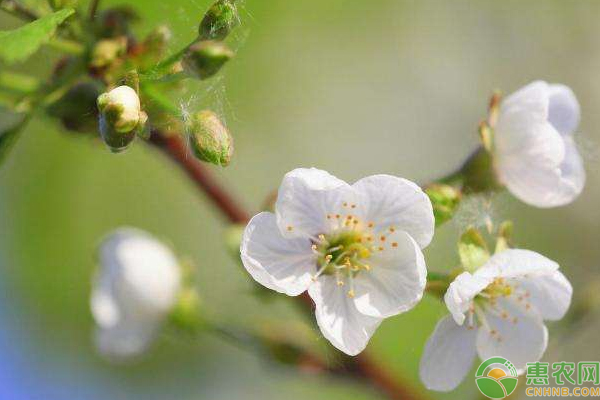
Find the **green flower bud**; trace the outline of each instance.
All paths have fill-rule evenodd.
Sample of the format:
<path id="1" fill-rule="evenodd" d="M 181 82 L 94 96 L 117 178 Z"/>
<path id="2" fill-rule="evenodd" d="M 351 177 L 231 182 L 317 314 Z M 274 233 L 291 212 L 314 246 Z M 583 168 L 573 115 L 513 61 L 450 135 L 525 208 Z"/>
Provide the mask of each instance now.
<path id="1" fill-rule="evenodd" d="M 246 226 L 243 224 L 231 224 L 225 231 L 225 244 L 227 249 L 232 256 L 239 258 L 240 252 L 240 247 L 242 240 L 243 234 Z"/>
<path id="2" fill-rule="evenodd" d="M 141 110 L 139 98 L 135 90 L 128 86 L 120 86 L 108 92 L 104 93 L 99 96 L 97 100 L 97 104 L 99 112 L 99 125 L 101 136 L 105 142 L 113 152 L 118 152 L 124 150 L 131 142 L 134 138 L 137 132 L 143 128 L 147 120 L 147 115 Z"/>
<path id="3" fill-rule="evenodd" d="M 127 50 L 127 38 L 124 36 L 112 39 L 103 39 L 98 41 L 95 45 L 92 51 L 89 65 L 93 68 L 103 68 L 111 65 L 125 54 Z"/>
<path id="4" fill-rule="evenodd" d="M 199 34 L 202 39 L 224 40 L 233 29 L 239 24 L 239 18 L 237 10 L 233 0 L 217 0 L 206 13 L 199 27 Z"/>
<path id="5" fill-rule="evenodd" d="M 58 100 L 47 108 L 49 114 L 54 117 L 59 118 L 66 129 L 79 132 L 94 132 L 97 126 L 97 112 L 96 101 L 101 92 L 99 83 L 90 82 L 82 82 L 75 85 L 71 88 Z"/>
<path id="6" fill-rule="evenodd" d="M 169 316 L 169 320 L 172 326 L 182 331 L 192 333 L 198 330 L 202 324 L 201 315 L 201 300 L 196 290 L 191 286 L 186 286 L 180 292 L 177 301 Z"/>
<path id="7" fill-rule="evenodd" d="M 490 257 L 490 254 L 486 243 L 480 232 L 474 228 L 468 228 L 462 235 L 458 244 L 458 251 L 462 266 L 466 271 L 473 272 L 487 262 Z"/>
<path id="8" fill-rule="evenodd" d="M 451 219 L 452 219 L 460 203 L 462 195 L 460 190 L 452 186 L 444 184 L 432 184 L 425 189 L 425 192 L 429 197 L 432 203 L 436 226 L 438 226 Z"/>
<path id="9" fill-rule="evenodd" d="M 210 41 L 203 41 L 190 46 L 183 58 L 183 64 L 184 70 L 190 74 L 198 77 L 201 79 L 205 79 L 214 75 L 222 68 L 224 64 L 232 58 L 234 54 L 226 45 L 220 42 Z"/>
<path id="10" fill-rule="evenodd" d="M 198 158 L 204 161 L 217 165 L 224 166 L 228 165 L 233 154 L 233 139 L 228 130 L 215 113 L 209 110 L 205 110 L 192 115 L 186 122 L 186 129 L 192 149 Z"/>

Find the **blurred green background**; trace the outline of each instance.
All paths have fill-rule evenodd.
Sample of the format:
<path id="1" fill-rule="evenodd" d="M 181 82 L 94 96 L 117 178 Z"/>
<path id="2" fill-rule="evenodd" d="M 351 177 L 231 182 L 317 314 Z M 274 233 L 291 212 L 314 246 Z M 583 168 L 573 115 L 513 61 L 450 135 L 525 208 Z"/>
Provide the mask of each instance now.
<path id="1" fill-rule="evenodd" d="M 492 213 L 497 221 L 511 217 L 515 222 L 517 243 L 558 261 L 574 285 L 579 304 L 590 304 L 585 294 L 600 287 L 598 235 L 600 231 L 600 176 L 598 172 L 600 125 L 600 1 L 438 1 L 248 0 L 243 5 L 243 25 L 237 34 L 238 55 L 225 69 L 211 93 L 187 91 L 180 101 L 188 107 L 209 106 L 224 113 L 236 141 L 236 153 L 231 167 L 215 171 L 252 210 L 257 211 L 269 193 L 276 189 L 284 173 L 299 166 L 323 168 L 349 182 L 374 173 L 390 173 L 424 183 L 456 168 L 477 144 L 476 125 L 486 114 L 486 103 L 493 89 L 512 91 L 536 78 L 571 85 L 581 102 L 583 119 L 577 139 L 586 160 L 588 182 L 582 197 L 566 208 L 547 210 L 529 208 L 505 194 L 494 198 Z M 139 364 L 111 365 L 98 358 L 91 343 L 93 325 L 88 306 L 94 249 L 101 236 L 122 224 L 143 228 L 172 243 L 181 255 L 190 257 L 197 267 L 199 287 L 206 310 L 220 321 L 255 329 L 276 326 L 304 337 L 310 346 L 324 347 L 325 341 L 309 320 L 282 296 L 266 303 L 256 298 L 248 276 L 227 252 L 222 239 L 227 225 L 184 175 L 166 159 L 140 141 L 124 154 L 113 155 L 99 142 L 61 131 L 57 122 L 40 116 L 31 123 L 0 172 L 0 318 L 0 382 L 21 388 L 15 399 L 267 399 L 378 399 L 381 395 L 356 383 L 308 375 L 265 363 L 258 358 L 206 334 L 194 342 L 165 336 Z M 384 321 L 367 350 L 418 389 L 425 391 L 418 379 L 418 361 L 425 341 L 445 308 L 429 297 L 411 312 Z M 103 6 L 128 3 L 136 7 L 144 19 L 135 28 L 142 35 L 161 22 L 175 31 L 174 49 L 191 41 L 209 0 L 102 1 Z M 573 326 L 550 324 L 551 345 L 544 359 L 574 361 L 599 357 L 597 312 L 593 311 L 588 320 Z M 457 264 L 454 247 L 460 228 L 487 211 L 472 203 L 457 222 L 442 227 L 426 254 L 430 270 L 444 270 Z M 469 377 L 457 391 L 443 395 L 427 391 L 427 397 L 443 399 L 477 398 L 478 391 Z M 55 54 L 46 49 L 18 69 L 31 72 L 48 71 Z M 5 16 L 0 17 L 2 30 L 19 25 L 17 21 Z"/>

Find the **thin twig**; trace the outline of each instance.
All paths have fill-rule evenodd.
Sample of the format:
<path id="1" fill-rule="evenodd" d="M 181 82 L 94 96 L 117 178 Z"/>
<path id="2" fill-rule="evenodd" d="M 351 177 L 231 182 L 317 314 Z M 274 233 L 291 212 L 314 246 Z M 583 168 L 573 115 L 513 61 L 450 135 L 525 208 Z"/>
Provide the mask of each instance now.
<path id="1" fill-rule="evenodd" d="M 0 9 L 17 17 L 26 21 L 33 21 L 38 19 L 38 15 L 20 2 L 16 0 L 0 0 Z"/>
<path id="2" fill-rule="evenodd" d="M 181 167 L 197 186 L 228 219 L 231 223 L 244 223 L 248 221 L 250 216 L 230 192 L 226 191 L 212 175 L 209 170 L 190 153 L 184 139 L 178 134 L 167 135 L 155 130 L 150 137 L 150 142 L 166 154 Z M 344 356 L 341 363 L 334 365 L 328 365 L 319 361 L 308 355 L 311 361 L 312 366 L 319 370 L 325 371 L 337 376 L 358 378 L 367 382 L 393 400 L 423 400 L 425 397 L 407 384 L 396 377 L 372 359 L 368 354 L 363 352 L 360 356 L 352 357 Z M 307 293 L 297 297 L 305 310 L 312 312 L 314 305 Z"/>
<path id="3" fill-rule="evenodd" d="M 92 0 L 89 7 L 89 18 L 90 20 L 94 20 L 99 6 L 100 0 Z"/>

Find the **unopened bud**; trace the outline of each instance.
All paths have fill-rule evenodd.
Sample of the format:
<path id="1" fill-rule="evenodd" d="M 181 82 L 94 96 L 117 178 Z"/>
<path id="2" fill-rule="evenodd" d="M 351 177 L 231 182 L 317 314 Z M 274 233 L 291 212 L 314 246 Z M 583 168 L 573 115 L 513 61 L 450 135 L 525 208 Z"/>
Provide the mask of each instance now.
<path id="1" fill-rule="evenodd" d="M 233 0 L 217 0 L 206 13 L 200 25 L 199 30 L 200 37 L 203 39 L 207 39 L 222 40 L 227 37 L 231 30 L 239 24 L 238 12 Z"/>
<path id="2" fill-rule="evenodd" d="M 233 139 L 228 130 L 215 113 L 206 109 L 191 116 L 186 123 L 186 128 L 191 146 L 198 158 L 204 161 L 217 165 L 224 166 L 228 165 L 233 154 Z"/>
<path id="3" fill-rule="evenodd" d="M 438 226 L 451 219 L 452 219 L 459 206 L 462 195 L 461 191 L 452 186 L 444 184 L 432 184 L 425 189 L 425 193 L 429 196 L 432 204 L 436 226 Z"/>
<path id="4" fill-rule="evenodd" d="M 101 68 L 108 67 L 125 54 L 127 49 L 127 38 L 123 36 L 112 39 L 103 39 L 98 41 L 95 45 L 92 51 L 90 61 L 90 66 L 94 68 Z"/>
<path id="5" fill-rule="evenodd" d="M 203 41 L 190 46 L 183 59 L 183 68 L 190 74 L 198 77 L 201 79 L 205 79 L 214 75 L 222 68 L 224 64 L 232 58 L 234 54 L 224 43 L 212 41 Z"/>
<path id="6" fill-rule="evenodd" d="M 135 90 L 128 86 L 120 86 L 108 92 L 104 93 L 99 96 L 97 100 L 98 109 L 100 113 L 99 118 L 99 125 L 101 136 L 112 151 L 117 152 L 124 150 L 134 138 L 138 130 L 143 128 L 147 119 L 147 115 L 141 110 L 139 98 Z"/>

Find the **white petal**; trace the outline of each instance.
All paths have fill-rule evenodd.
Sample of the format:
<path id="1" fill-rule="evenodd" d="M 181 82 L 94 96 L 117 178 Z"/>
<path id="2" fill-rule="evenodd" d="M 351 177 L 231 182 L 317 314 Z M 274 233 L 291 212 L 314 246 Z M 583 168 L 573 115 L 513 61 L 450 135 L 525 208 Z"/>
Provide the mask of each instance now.
<path id="1" fill-rule="evenodd" d="M 310 286 L 308 291 L 316 306 L 315 313 L 318 325 L 326 338 L 339 350 L 351 356 L 358 354 L 365 348 L 369 340 L 383 319 L 367 316 L 359 312 L 351 299 L 347 295 L 348 288 L 345 286 L 341 287 L 337 286 L 335 276 L 322 276 Z"/>
<path id="2" fill-rule="evenodd" d="M 541 358 L 547 346 L 548 338 L 548 333 L 541 317 L 534 311 L 527 311 L 508 301 L 500 299 L 497 303 L 496 314 L 486 312 L 486 317 L 490 330 L 482 327 L 478 330 L 477 341 L 477 348 L 480 359 L 485 359 L 495 356 L 499 356 L 510 360 L 517 369 L 524 369 L 527 362 L 535 362 Z M 503 310 L 509 315 L 505 319 L 500 316 Z"/>
<path id="3" fill-rule="evenodd" d="M 532 277 L 548 275 L 559 269 L 558 264 L 538 253 L 529 250 L 521 249 L 509 249 L 493 255 L 487 263 L 476 271 L 474 275 L 480 277 L 494 278 L 498 277 L 509 278 L 515 278 Z"/>
<path id="4" fill-rule="evenodd" d="M 105 327 L 110 327 L 116 325 L 121 318 L 120 312 L 119 308 L 114 299 L 114 295 L 112 292 L 112 283 L 107 279 L 97 278 L 97 285 L 92 289 L 91 303 L 90 303 L 92 315 L 97 325 Z"/>
<path id="5" fill-rule="evenodd" d="M 546 82 L 537 80 L 532 82 L 516 91 L 504 99 L 501 104 L 499 117 L 502 118 L 503 113 L 511 113 L 519 111 L 525 111 L 535 115 L 541 120 L 547 120 L 549 101 L 549 86 Z"/>
<path id="6" fill-rule="evenodd" d="M 547 275 L 525 278 L 518 281 L 520 288 L 526 290 L 530 296 L 527 300 L 544 319 L 553 320 L 558 320 L 562 318 L 567 311 L 570 305 L 573 291 L 571 284 L 562 273 L 557 270 Z"/>
<path id="7" fill-rule="evenodd" d="M 388 236 L 384 245 L 384 250 L 373 254 L 367 261 L 371 267 L 371 271 L 362 271 L 357 274 L 355 280 L 355 290 L 356 296 L 354 300 L 356 307 L 361 313 L 375 317 L 384 318 L 404 312 L 415 306 L 422 297 L 426 282 L 427 274 L 424 257 L 418 245 L 407 233 L 397 231 Z M 395 246 L 390 245 L 395 242 Z"/>
<path id="8" fill-rule="evenodd" d="M 581 192 L 585 182 L 585 173 L 581 159 L 571 137 L 567 134 L 573 132 L 579 121 L 579 107 L 573 94 L 567 87 L 560 85 L 549 85 L 544 82 L 539 81 L 531 84 L 511 95 L 502 104 L 494 136 L 494 160 L 499 179 L 509 190 L 512 194 L 528 204 L 539 207 L 554 207 L 571 203 Z"/>
<path id="9" fill-rule="evenodd" d="M 121 361 L 133 358 L 143 353 L 150 345 L 154 339 L 160 326 L 160 321 L 153 319 L 145 320 L 130 316 L 131 318 L 121 320 L 115 325 L 108 328 L 99 327 L 96 331 L 95 336 L 95 342 L 98 352 L 104 357 L 112 361 Z"/>
<path id="10" fill-rule="evenodd" d="M 475 345 L 477 330 L 470 330 L 463 326 L 457 325 L 452 317 L 448 316 L 439 321 L 433 333 L 428 340 L 420 362 L 420 377 L 427 389 L 447 392 L 456 388 L 465 377 L 472 365 L 476 355 L 476 349 Z"/>
<path id="11" fill-rule="evenodd" d="M 100 269 L 96 275 L 91 298 L 91 310 L 97 325 L 96 342 L 99 351 L 108 358 L 125 358 L 137 355 L 146 349 L 153 339 L 158 329 L 176 302 L 181 282 L 181 272 L 176 258 L 170 249 L 145 232 L 129 228 L 118 230 L 105 239 L 100 247 Z"/>
<path id="12" fill-rule="evenodd" d="M 162 317 L 167 314 L 175 303 L 181 283 L 181 273 L 177 259 L 169 248 L 145 232 L 129 228 L 123 228 L 116 231 L 104 240 L 100 247 L 100 252 L 99 256 L 101 267 L 96 276 L 91 300 L 92 312 L 97 319 L 97 323 L 108 325 L 115 323 L 116 318 L 126 318 L 131 313 L 142 315 Z"/>
<path id="13" fill-rule="evenodd" d="M 549 86 L 549 105 L 548 120 L 561 134 L 566 135 L 572 134 L 576 130 L 580 120 L 580 106 L 574 93 L 569 87 L 561 84 L 553 84 Z"/>
<path id="14" fill-rule="evenodd" d="M 561 175 L 560 183 L 557 187 L 557 193 L 555 196 L 553 204 L 558 206 L 570 203 L 576 199 L 582 193 L 586 180 L 586 173 L 584 167 L 582 158 L 572 137 L 564 137 L 565 151 L 565 157 L 563 161 L 559 166 Z"/>
<path id="15" fill-rule="evenodd" d="M 435 223 L 431 203 L 428 197 L 419 186 L 408 180 L 388 175 L 375 175 L 358 180 L 353 186 L 359 194 L 359 206 L 363 211 L 363 215 L 366 220 L 374 223 L 375 230 L 385 230 L 391 227 L 407 232 L 423 249 L 429 244 L 433 236 Z"/>
<path id="16" fill-rule="evenodd" d="M 482 276 L 473 275 L 468 272 L 463 272 L 462 274 L 458 275 L 450 285 L 444 297 L 445 303 L 456 323 L 462 325 L 465 319 L 465 314 L 469 308 L 474 298 L 478 294 L 492 282 L 493 278 Z"/>
<path id="17" fill-rule="evenodd" d="M 300 237 L 310 235 L 315 236 L 322 233 L 328 233 L 331 229 L 331 223 L 326 219 L 327 215 L 339 213 L 344 202 L 355 202 L 351 188 L 348 184 L 324 171 L 313 168 L 298 168 L 286 174 L 279 189 L 276 205 L 276 213 L 280 230 L 285 237 Z"/>
<path id="18" fill-rule="evenodd" d="M 243 264 L 246 269 L 257 282 L 273 290 L 293 296 L 300 294 L 306 290 L 311 281 L 311 277 L 316 271 L 317 256 L 311 251 L 311 241 L 307 238 L 284 238 L 280 232 L 275 214 L 264 212 L 253 217 L 246 227 L 241 244 L 241 256 Z"/>
<path id="19" fill-rule="evenodd" d="M 522 201 L 533 206 L 544 207 L 551 207 L 561 200 L 560 192 L 561 178 L 560 166 L 565 158 L 566 149 L 565 142 L 558 132 L 547 122 L 534 120 L 531 115 L 517 114 L 507 116 L 507 120 L 499 120 L 495 136 L 495 164 L 499 179 L 507 187 L 510 192 Z"/>

